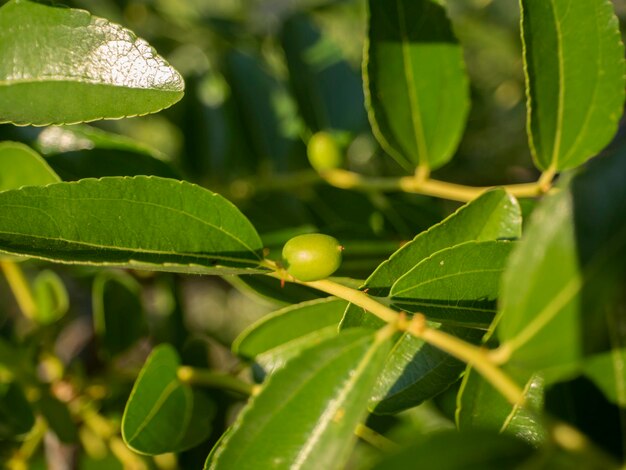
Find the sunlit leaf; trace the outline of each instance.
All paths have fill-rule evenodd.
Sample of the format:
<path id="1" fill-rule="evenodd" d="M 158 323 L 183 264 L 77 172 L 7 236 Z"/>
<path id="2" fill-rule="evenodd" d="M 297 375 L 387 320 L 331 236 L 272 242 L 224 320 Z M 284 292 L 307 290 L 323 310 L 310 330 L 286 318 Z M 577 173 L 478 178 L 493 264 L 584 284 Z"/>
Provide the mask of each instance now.
<path id="1" fill-rule="evenodd" d="M 437 0 L 370 0 L 369 37 L 364 68 L 366 76 L 366 95 L 370 120 L 376 136 L 387 152 L 406 168 L 411 169 L 418 165 L 428 168 L 438 168 L 447 162 L 455 151 L 464 128 L 469 107 L 469 86 L 464 67 L 462 49 L 455 36 L 443 6 Z"/>
<path id="2" fill-rule="evenodd" d="M 21 125 L 46 125 L 54 123 L 74 123 L 106 118 L 118 118 L 152 113 L 172 105 L 182 97 L 184 86 L 181 76 L 143 40 L 136 37 L 131 31 L 101 18 L 92 17 L 87 11 L 46 6 L 25 0 L 11 0 L 0 9 L 0 122 L 10 122 Z"/>
<path id="3" fill-rule="evenodd" d="M 0 251 L 9 254 L 30 256 L 57 262 L 131 267 L 140 269 L 207 273 L 242 273 L 258 266 L 262 245 L 257 233 L 246 218 L 230 203 L 219 195 L 185 182 L 154 177 L 88 179 L 73 183 L 59 183 L 43 187 L 30 187 L 0 193 Z"/>
<path id="4" fill-rule="evenodd" d="M 340 468 L 346 462 L 355 439 L 354 433 L 357 425 L 365 418 L 368 397 L 390 346 L 390 339 L 387 332 L 377 334 L 359 329 L 354 329 L 342 333 L 313 348 L 308 349 L 270 377 L 259 395 L 255 396 L 242 412 L 233 426 L 209 457 L 205 465 L 205 469 L 282 468 L 318 469 L 323 468 Z"/>
<path id="5" fill-rule="evenodd" d="M 562 170 L 578 166 L 604 148 L 615 134 L 624 103 L 625 78 L 624 73 L 624 51 L 619 30 L 618 20 L 613 11 L 613 3 L 608 0 L 522 0 L 522 25 L 528 101 L 529 137 L 532 151 L 536 165 L 542 169 Z"/>

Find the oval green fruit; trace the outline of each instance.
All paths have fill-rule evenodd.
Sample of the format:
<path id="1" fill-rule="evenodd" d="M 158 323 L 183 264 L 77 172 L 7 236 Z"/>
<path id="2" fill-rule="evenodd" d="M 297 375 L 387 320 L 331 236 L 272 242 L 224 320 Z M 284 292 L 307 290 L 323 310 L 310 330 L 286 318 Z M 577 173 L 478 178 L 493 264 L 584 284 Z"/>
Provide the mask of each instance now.
<path id="1" fill-rule="evenodd" d="M 318 280 L 327 278 L 337 270 L 341 264 L 343 248 L 336 238 L 323 234 L 305 234 L 290 239 L 284 246 L 282 252 L 283 262 L 288 273 L 297 279 L 306 282 Z"/>
<path id="2" fill-rule="evenodd" d="M 343 158 L 339 147 L 334 137 L 328 132 L 321 131 L 314 134 L 310 139 L 307 146 L 307 153 L 310 164 L 317 172 L 323 172 L 337 168 L 342 165 Z"/>

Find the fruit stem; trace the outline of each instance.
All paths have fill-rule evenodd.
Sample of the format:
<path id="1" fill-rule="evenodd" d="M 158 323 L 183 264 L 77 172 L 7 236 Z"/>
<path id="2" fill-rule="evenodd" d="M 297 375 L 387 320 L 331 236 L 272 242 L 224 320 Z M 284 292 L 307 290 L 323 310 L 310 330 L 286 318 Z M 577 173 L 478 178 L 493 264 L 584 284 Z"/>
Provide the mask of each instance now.
<path id="1" fill-rule="evenodd" d="M 364 176 L 354 172 L 341 169 L 331 169 L 320 173 L 305 171 L 283 176 L 276 176 L 268 180 L 237 180 L 231 184 L 229 195 L 236 199 L 245 199 L 253 196 L 255 192 L 266 190 L 288 190 L 301 188 L 319 183 L 323 181 L 334 187 L 371 193 L 376 192 L 403 192 L 424 195 L 462 202 L 469 202 L 488 190 L 498 187 L 502 187 L 513 196 L 521 198 L 529 198 L 538 197 L 550 190 L 554 176 L 556 172 L 550 169 L 543 173 L 540 179 L 536 182 L 494 186 L 470 186 L 442 181 L 431 178 L 427 175 L 418 177 L 414 175 L 402 177 L 372 177 Z"/>
<path id="2" fill-rule="evenodd" d="M 405 314 L 394 310 L 382 304 L 364 292 L 339 284 L 328 279 L 310 282 L 299 281 L 279 268 L 275 272 L 268 275 L 287 281 L 305 285 L 348 301 L 368 311 L 387 323 L 394 326 L 400 331 L 404 331 L 442 350 L 472 366 L 501 393 L 513 405 L 523 405 L 524 395 L 523 390 L 491 360 L 488 350 L 468 343 L 454 336 L 428 326 L 424 314 L 415 314 L 409 322 Z M 265 265 L 277 267 L 275 263 L 267 261 Z"/>

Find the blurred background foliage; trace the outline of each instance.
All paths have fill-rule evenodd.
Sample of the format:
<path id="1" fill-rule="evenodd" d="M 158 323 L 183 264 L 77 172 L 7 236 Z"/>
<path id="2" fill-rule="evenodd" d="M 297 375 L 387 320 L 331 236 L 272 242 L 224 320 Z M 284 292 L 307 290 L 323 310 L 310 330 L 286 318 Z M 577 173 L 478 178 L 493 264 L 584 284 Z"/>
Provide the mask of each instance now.
<path id="1" fill-rule="evenodd" d="M 306 143 L 313 132 L 332 131 L 345 153 L 345 168 L 369 175 L 399 175 L 403 171 L 379 148 L 370 131 L 364 106 L 360 69 L 365 31 L 365 0 L 66 0 L 54 3 L 84 9 L 129 28 L 154 46 L 186 79 L 186 95 L 180 103 L 156 115 L 60 128 L 0 126 L 0 139 L 25 142 L 41 152 L 65 181 L 98 176 L 147 174 L 186 179 L 223 194 L 240 207 L 260 232 L 271 256 L 277 256 L 283 243 L 297 233 L 318 231 L 337 236 L 345 246 L 345 262 L 339 275 L 362 280 L 402 243 L 443 218 L 457 206 L 453 203 L 416 195 L 344 191 L 322 183 L 306 159 Z M 0 279 L 0 337 L 24 345 L 36 357 L 40 374 L 50 380 L 71 376 L 76 389 L 82 390 L 112 422 L 118 422 L 133 380 L 110 381 L 112 369 L 137 370 L 152 345 L 167 341 L 175 346 L 187 364 L 237 372 L 242 368 L 227 349 L 236 335 L 252 321 L 284 304 L 318 297 L 317 293 L 295 285 L 282 289 L 276 280 L 251 278 L 224 279 L 134 272 L 120 273 L 64 266 L 46 266 L 33 261 L 22 264 L 32 283 L 47 269 L 42 288 L 47 320 L 22 317 L 5 282 Z M 525 131 L 525 97 L 517 0 L 446 0 L 455 29 L 463 45 L 472 87 L 472 108 L 464 138 L 455 159 L 433 175 L 437 178 L 476 186 L 533 181 L 538 176 L 530 158 Z M 450 390 L 431 407 L 417 409 L 397 418 L 376 418 L 373 425 L 381 431 L 394 425 L 399 439 L 408 427 L 449 427 L 455 390 Z M 196 468 L 231 419 L 238 405 L 229 394 L 212 392 L 219 405 L 212 436 L 204 445 L 181 456 L 182 468 Z M 613 0 L 622 22 L 626 19 L 626 0 Z M 14 444 L 0 441 L 0 452 L 8 453 Z M 115 457 L 96 468 L 116 468 Z M 368 448 L 354 460 L 367 459 Z"/>

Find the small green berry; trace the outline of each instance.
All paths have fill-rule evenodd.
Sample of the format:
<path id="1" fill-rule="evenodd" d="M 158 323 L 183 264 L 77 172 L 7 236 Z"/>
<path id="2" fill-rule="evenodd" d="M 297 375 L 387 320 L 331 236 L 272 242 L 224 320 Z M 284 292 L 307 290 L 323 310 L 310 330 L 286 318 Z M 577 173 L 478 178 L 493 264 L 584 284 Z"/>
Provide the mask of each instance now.
<path id="1" fill-rule="evenodd" d="M 307 148 L 307 153 L 310 164 L 317 172 L 323 172 L 337 168 L 342 165 L 343 158 L 339 147 L 335 139 L 330 133 L 321 131 L 314 134 L 309 140 Z"/>
<path id="2" fill-rule="evenodd" d="M 301 281 L 309 282 L 327 278 L 337 270 L 341 264 L 343 248 L 336 238 L 322 234 L 305 234 L 290 239 L 284 246 L 282 252 L 283 262 L 289 274 Z"/>

